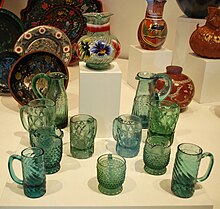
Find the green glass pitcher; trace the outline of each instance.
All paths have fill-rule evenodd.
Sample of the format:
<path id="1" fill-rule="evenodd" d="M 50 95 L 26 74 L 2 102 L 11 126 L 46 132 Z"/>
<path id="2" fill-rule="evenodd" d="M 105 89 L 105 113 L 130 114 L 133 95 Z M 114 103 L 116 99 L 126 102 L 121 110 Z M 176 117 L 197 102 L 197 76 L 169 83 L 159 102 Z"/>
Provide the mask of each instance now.
<path id="1" fill-rule="evenodd" d="M 32 88 L 35 95 L 40 98 L 44 98 L 45 97 L 54 101 L 56 109 L 55 122 L 56 127 L 61 129 L 66 127 L 68 123 L 68 101 L 66 91 L 65 92 L 64 80 L 67 79 L 67 76 L 61 72 L 50 72 L 48 75 L 43 73 L 40 73 L 34 76 L 32 80 Z M 39 88 L 39 85 L 37 84 L 40 79 L 46 79 L 48 83 L 48 86 L 47 91 L 44 96 Z"/>
<path id="2" fill-rule="evenodd" d="M 142 126 L 144 130 L 148 128 L 148 117 L 149 105 L 152 100 L 162 101 L 167 97 L 171 90 L 172 86 L 172 80 L 165 74 L 161 73 L 155 74 L 150 72 L 144 71 L 145 72 L 140 72 L 136 75 L 135 79 L 139 81 L 137 86 L 136 93 L 133 104 L 132 113 L 132 114 L 137 116 L 141 118 L 142 122 Z M 166 82 L 165 83 L 163 87 L 160 91 L 156 91 L 156 83 L 158 79 L 162 79 Z"/>

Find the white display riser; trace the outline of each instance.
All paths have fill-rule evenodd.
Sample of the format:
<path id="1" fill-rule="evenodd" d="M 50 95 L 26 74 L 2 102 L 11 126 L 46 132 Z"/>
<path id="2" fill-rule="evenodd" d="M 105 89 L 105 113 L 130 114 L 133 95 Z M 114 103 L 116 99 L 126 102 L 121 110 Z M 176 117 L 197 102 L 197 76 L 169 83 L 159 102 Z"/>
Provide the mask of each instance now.
<path id="1" fill-rule="evenodd" d="M 98 127 L 96 136 L 99 138 L 104 137 L 112 137 L 112 125 L 113 119 L 119 115 L 120 107 L 121 82 L 121 71 L 116 61 L 112 63 L 110 69 L 102 71 L 94 70 L 90 69 L 86 66 L 85 62 L 79 62 L 80 73 L 79 82 L 79 113 L 87 114 L 91 115 L 97 119 Z"/>
<path id="2" fill-rule="evenodd" d="M 219 95 L 218 91 L 220 88 L 220 59 L 208 59 L 202 58 L 198 56 L 193 53 L 189 53 L 186 58 L 186 63 L 184 69 L 184 74 L 188 75 L 191 78 L 194 83 L 195 87 L 195 91 L 194 100 L 200 103 L 205 103 L 216 102 L 220 101 L 220 93 Z"/>
<path id="3" fill-rule="evenodd" d="M 136 76 L 138 72 L 145 71 L 151 72 L 154 73 L 161 73 L 166 72 L 166 66 L 171 65 L 172 57 L 172 51 L 168 49 L 164 48 L 162 48 L 159 50 L 147 50 L 143 49 L 139 46 L 137 46 L 131 45 L 129 51 L 128 70 L 127 77 L 127 81 L 129 85 L 136 89 L 138 83 L 136 79 L 135 81 L 135 76 Z"/>
<path id="4" fill-rule="evenodd" d="M 178 65 L 184 67 L 186 61 L 186 57 L 192 50 L 189 44 L 189 40 L 191 35 L 196 28 L 197 24 L 201 25 L 200 26 L 204 25 L 206 20 L 204 19 L 200 19 L 190 18 L 183 15 L 183 16 L 178 17 L 176 30 L 174 46 L 173 51 L 173 56 L 172 65 Z"/>

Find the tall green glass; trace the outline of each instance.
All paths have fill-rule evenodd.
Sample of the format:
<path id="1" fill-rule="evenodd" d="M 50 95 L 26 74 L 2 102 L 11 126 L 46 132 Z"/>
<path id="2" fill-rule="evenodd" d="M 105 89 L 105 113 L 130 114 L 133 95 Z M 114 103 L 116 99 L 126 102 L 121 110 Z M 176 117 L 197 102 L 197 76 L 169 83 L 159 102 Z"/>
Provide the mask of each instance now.
<path id="1" fill-rule="evenodd" d="M 45 164 L 46 174 L 52 174 L 58 172 L 60 169 L 60 163 L 62 158 L 63 148 L 63 144 L 62 140 L 63 134 L 64 136 L 63 131 L 59 129 L 54 129 L 53 127 L 51 128 L 46 128 L 44 129 L 42 128 L 30 133 L 30 137 L 33 144 L 33 146 L 42 148 L 44 151 L 44 156 Z"/>
<path id="2" fill-rule="evenodd" d="M 213 166 L 214 160 L 214 156 L 209 152 L 203 152 L 202 148 L 194 144 L 188 143 L 183 143 L 178 145 L 173 171 L 171 185 L 171 189 L 174 194 L 179 197 L 183 198 L 187 198 L 191 197 L 194 193 L 195 189 L 195 186 L 197 182 L 201 182 L 207 179 L 209 176 Z M 201 177 L 198 177 L 198 173 L 200 165 L 201 159 L 208 157 L 209 157 L 210 161 L 205 174 Z"/>
<path id="3" fill-rule="evenodd" d="M 70 118 L 70 149 L 71 153 L 74 158 L 83 159 L 84 159 L 88 158 L 92 156 L 94 152 L 94 140 L 96 135 L 97 127 L 97 120 L 93 117 L 89 115 L 85 114 L 77 114 L 79 115 L 75 115 Z"/>
<path id="4" fill-rule="evenodd" d="M 174 103 L 173 102 L 164 100 L 165 101 L 160 102 L 156 101 L 152 101 L 150 104 L 149 115 L 149 123 L 147 135 L 147 138 L 151 136 L 161 136 L 165 139 L 170 140 L 171 144 L 173 141 L 176 126 L 179 116 L 180 112 L 180 108 L 178 104 Z"/>

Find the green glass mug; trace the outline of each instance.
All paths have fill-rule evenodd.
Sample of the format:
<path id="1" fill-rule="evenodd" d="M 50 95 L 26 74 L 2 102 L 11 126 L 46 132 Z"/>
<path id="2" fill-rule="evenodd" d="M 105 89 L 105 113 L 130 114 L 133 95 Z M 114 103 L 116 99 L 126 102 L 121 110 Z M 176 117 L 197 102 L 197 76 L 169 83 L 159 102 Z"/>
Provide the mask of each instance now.
<path id="1" fill-rule="evenodd" d="M 174 194 L 179 197 L 185 198 L 189 198 L 193 195 L 195 190 L 195 186 L 197 182 L 201 182 L 207 179 L 209 176 L 211 172 L 213 166 L 214 160 L 214 155 L 209 152 L 203 152 L 202 148 L 194 144 L 188 143 L 183 143 L 178 145 L 176 155 L 173 171 L 171 185 L 171 189 Z M 209 157 L 210 161 L 205 174 L 201 177 L 197 177 L 200 165 L 201 159 L 208 157 Z"/>
<path id="2" fill-rule="evenodd" d="M 24 149 L 21 153 L 21 155 L 18 155 L 14 154 L 9 157 L 8 164 L 8 168 L 11 178 L 18 184 L 23 185 L 24 193 L 27 197 L 33 198 L 37 198 L 43 196 L 46 192 L 46 178 L 45 171 L 44 156 L 44 152 L 41 148 L 35 147 L 31 147 L 33 148 L 28 148 Z M 23 180 L 19 179 L 15 174 L 13 167 L 13 160 L 17 160 L 21 161 L 22 167 Z"/>
<path id="3" fill-rule="evenodd" d="M 35 131 L 41 128 L 50 128 L 55 126 L 55 102 L 49 99 L 42 98 L 40 99 L 35 99 L 31 101 L 26 105 L 22 106 L 20 109 L 20 118 L 23 126 L 26 131 L 30 132 Z M 31 146 L 33 146 L 32 142 L 30 141 Z"/>
<path id="4" fill-rule="evenodd" d="M 148 128 L 147 137 L 154 136 L 161 136 L 165 139 L 170 140 L 171 144 L 173 143 L 174 135 L 180 112 L 180 108 L 178 104 L 175 103 L 170 101 L 165 100 L 161 102 L 157 101 L 151 101 L 149 111 L 149 124 Z"/>

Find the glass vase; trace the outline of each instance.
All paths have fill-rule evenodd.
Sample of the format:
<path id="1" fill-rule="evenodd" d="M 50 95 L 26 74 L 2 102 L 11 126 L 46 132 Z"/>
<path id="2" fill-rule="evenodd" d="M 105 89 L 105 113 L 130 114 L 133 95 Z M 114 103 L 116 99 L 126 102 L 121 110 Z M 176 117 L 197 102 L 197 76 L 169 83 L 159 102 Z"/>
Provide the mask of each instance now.
<path id="1" fill-rule="evenodd" d="M 83 15 L 87 20 L 87 34 L 79 39 L 77 46 L 77 52 L 79 59 L 86 62 L 86 66 L 93 69 L 100 70 L 106 69 L 110 68 L 110 63 L 117 58 L 120 52 L 120 44 L 118 40 L 115 36 L 111 34 L 110 29 L 110 18 L 113 14 L 107 12 L 97 13 L 91 12 L 93 13 L 84 13 Z"/>

